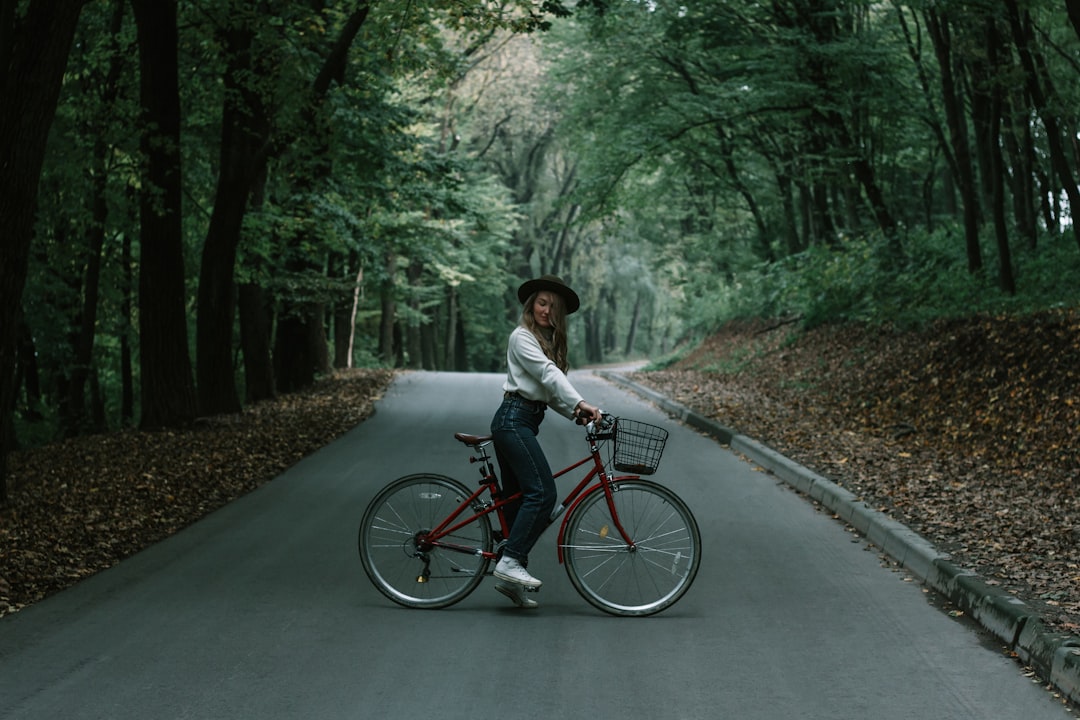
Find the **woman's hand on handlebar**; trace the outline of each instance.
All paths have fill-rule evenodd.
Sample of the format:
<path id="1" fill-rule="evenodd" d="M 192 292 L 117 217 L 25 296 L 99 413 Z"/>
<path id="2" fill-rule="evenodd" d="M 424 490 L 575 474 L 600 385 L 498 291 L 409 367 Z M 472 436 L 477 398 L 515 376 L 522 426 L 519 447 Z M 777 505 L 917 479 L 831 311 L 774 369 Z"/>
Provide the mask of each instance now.
<path id="1" fill-rule="evenodd" d="M 602 417 L 602 411 L 598 408 L 582 400 L 575 408 L 574 413 L 576 423 L 580 425 L 584 425 L 590 422 L 594 422 L 599 421 Z"/>

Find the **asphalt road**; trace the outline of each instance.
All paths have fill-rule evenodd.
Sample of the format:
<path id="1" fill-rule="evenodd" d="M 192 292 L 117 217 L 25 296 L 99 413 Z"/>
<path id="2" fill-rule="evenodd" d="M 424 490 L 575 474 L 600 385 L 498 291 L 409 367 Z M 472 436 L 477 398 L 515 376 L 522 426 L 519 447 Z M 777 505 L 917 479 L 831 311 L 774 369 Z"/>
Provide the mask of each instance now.
<path id="1" fill-rule="evenodd" d="M 396 607 L 369 584 L 356 553 L 356 531 L 364 507 L 380 486 L 407 472 L 436 471 L 470 482 L 476 471 L 452 432 L 484 432 L 501 393 L 497 375 L 403 374 L 380 403 L 374 417 L 262 488 L 116 567 L 0 622 L 0 719 L 21 719 L 418 718 L 550 717 L 631 720 L 737 718 L 741 720 L 1023 718 L 1068 718 L 1067 710 L 971 624 L 940 611 L 918 584 L 885 567 L 875 551 L 772 477 L 612 385 L 584 372 L 573 377 L 586 398 L 615 413 L 667 426 L 672 434 L 657 478 L 689 502 L 702 529 L 703 563 L 695 584 L 677 606 L 649 618 L 611 618 L 576 596 L 556 558 L 552 532 L 540 540 L 529 569 L 544 581 L 539 610 L 517 610 L 485 581 L 473 595 L 450 609 L 424 612 Z M 577 427 L 550 412 L 540 434 L 555 468 L 585 454 Z"/>

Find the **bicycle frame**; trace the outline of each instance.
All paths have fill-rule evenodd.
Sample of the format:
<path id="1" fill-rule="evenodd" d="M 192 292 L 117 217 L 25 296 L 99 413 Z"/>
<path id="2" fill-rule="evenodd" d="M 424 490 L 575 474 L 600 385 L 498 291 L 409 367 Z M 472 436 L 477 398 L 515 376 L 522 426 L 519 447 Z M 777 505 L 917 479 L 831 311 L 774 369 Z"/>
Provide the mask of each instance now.
<path id="1" fill-rule="evenodd" d="M 666 429 L 638 421 L 605 414 L 584 428 L 589 454 L 555 473 L 565 487 L 546 481 L 559 504 L 543 519 L 543 529 L 558 524 L 557 556 L 576 592 L 593 607 L 615 616 L 648 616 L 665 610 L 684 596 L 700 569 L 701 533 L 691 510 L 675 492 L 643 476 L 654 473 L 668 438 Z M 401 477 L 386 485 L 367 505 L 360 523 L 358 547 L 365 573 L 382 594 L 402 607 L 440 609 L 456 604 L 483 583 L 510 534 L 514 504 L 527 495 L 499 487 L 491 435 L 454 434 L 455 439 L 472 449 L 469 463 L 479 463 L 479 488 L 439 473 L 417 473 Z M 517 590 L 496 584 L 519 608 L 535 606 Z M 599 446 L 610 440 L 601 457 Z M 616 476 L 613 470 L 632 474 Z"/>
<path id="2" fill-rule="evenodd" d="M 497 552 L 457 544 L 444 539 L 483 516 L 496 512 L 503 537 L 508 537 L 509 533 L 503 508 L 523 497 L 521 492 L 502 498 L 491 460 L 486 448 L 490 440 L 474 444 L 459 436 L 460 441 L 479 451 L 480 457 L 470 457 L 470 462 L 481 463 L 480 471 L 482 478 L 479 487 L 436 527 L 425 534 L 421 543 L 429 546 L 484 557 L 490 560 L 497 559 Z M 634 543 L 620 522 L 612 494 L 617 491 L 616 482 L 640 477 L 635 475 L 611 477 L 606 473 L 599 451 L 598 441 L 605 438 L 602 433 L 590 431 L 587 436 L 590 446 L 589 455 L 553 474 L 555 480 L 592 461 L 593 466 L 580 482 L 570 491 L 549 517 L 548 527 L 563 515 L 557 541 L 559 564 L 563 563 L 563 541 L 567 519 L 574 507 L 590 494 L 601 491 L 605 493 L 607 506 L 616 529 L 628 546 L 633 547 Z M 495 501 L 490 503 L 480 498 L 486 493 Z M 481 509 L 475 510 L 477 503 L 481 503 Z M 473 514 L 462 517 L 471 509 Z M 589 485 L 597 477 L 597 483 Z"/>

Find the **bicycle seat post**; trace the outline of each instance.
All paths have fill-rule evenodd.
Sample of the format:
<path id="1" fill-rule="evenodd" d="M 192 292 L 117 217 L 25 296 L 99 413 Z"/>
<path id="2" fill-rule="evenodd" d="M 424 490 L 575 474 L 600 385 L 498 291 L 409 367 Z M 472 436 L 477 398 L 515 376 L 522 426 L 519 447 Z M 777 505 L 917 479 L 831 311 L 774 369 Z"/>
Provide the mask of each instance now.
<path id="1" fill-rule="evenodd" d="M 493 497 L 498 497 L 498 486 L 491 456 L 488 454 L 487 447 L 490 441 L 477 444 L 472 447 L 478 452 L 478 456 L 470 456 L 470 463 L 480 463 L 479 471 L 481 476 L 480 484 L 491 484 L 495 486 L 492 492 Z"/>

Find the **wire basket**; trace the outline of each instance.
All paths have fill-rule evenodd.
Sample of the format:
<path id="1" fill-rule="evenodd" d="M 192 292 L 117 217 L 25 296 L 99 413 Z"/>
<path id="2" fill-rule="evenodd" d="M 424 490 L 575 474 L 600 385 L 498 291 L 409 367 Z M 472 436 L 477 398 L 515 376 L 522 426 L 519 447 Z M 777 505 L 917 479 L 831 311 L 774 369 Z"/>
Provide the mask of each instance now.
<path id="1" fill-rule="evenodd" d="M 641 422 L 617 417 L 614 428 L 614 440 L 611 446 L 611 463 L 616 470 L 641 475 L 651 475 L 656 471 L 669 434 L 664 428 Z"/>

